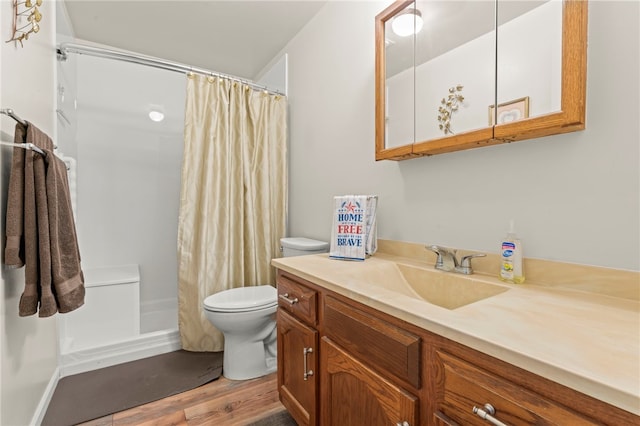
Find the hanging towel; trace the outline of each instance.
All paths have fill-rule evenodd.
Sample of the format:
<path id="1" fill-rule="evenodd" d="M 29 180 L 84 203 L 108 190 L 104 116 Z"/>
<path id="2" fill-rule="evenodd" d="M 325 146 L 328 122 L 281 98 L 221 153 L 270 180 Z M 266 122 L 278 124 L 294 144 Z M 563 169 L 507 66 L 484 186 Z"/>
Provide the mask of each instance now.
<path id="1" fill-rule="evenodd" d="M 65 163 L 53 154 L 54 145 L 50 138 L 30 122 L 26 126 L 16 125 L 15 143 L 32 143 L 46 153 L 46 157 L 31 150 L 15 148 L 10 178 L 7 211 L 7 239 L 5 262 L 8 267 L 25 267 L 25 287 L 19 302 L 19 315 L 24 317 L 38 312 L 40 317 L 48 317 L 58 312 L 68 312 L 84 304 L 84 281 L 81 269 L 75 226 L 71 210 Z"/>
<path id="2" fill-rule="evenodd" d="M 50 248 L 51 274 L 59 313 L 71 312 L 84 304 L 84 298 L 85 294 L 84 281 L 73 213 L 70 197 L 66 164 L 50 150 L 45 149 L 46 155 L 45 160 L 47 164 L 46 183 L 50 237 Z"/>
<path id="3" fill-rule="evenodd" d="M 346 260 L 365 260 L 366 256 L 375 253 L 377 246 L 376 210 L 377 206 L 377 195 L 347 195 L 334 197 L 334 212 L 330 254 L 330 258 Z"/>
<path id="4" fill-rule="evenodd" d="M 43 315 L 49 316 L 56 312 L 55 305 L 55 300 L 50 290 L 50 266 L 47 259 L 41 258 L 40 251 L 49 244 L 48 229 L 45 180 L 45 164 L 42 155 L 31 150 L 24 150 L 24 194 L 23 216 L 24 227 L 22 236 L 24 248 L 25 280 L 25 288 L 19 302 L 19 316 L 26 316 L 35 314 L 38 310 L 39 305 L 42 299 L 45 304 Z M 27 123 L 26 134 L 23 143 L 31 143 L 43 150 L 48 149 L 53 149 L 53 143 L 48 136 L 31 123 Z M 44 294 L 42 284 L 44 278 Z"/>
<path id="5" fill-rule="evenodd" d="M 24 248 L 25 280 L 25 287 L 19 302 L 19 316 L 25 316 L 32 315 L 37 312 L 39 301 L 39 280 L 38 265 L 39 261 L 38 248 L 37 211 L 36 203 L 34 163 L 35 163 L 37 154 L 31 151 L 25 151 L 24 176 L 24 206 L 23 213 L 24 229 L 22 237 Z"/>
<path id="6" fill-rule="evenodd" d="M 31 269 L 32 262 L 27 261 L 27 266 L 33 271 L 27 275 L 25 270 L 25 280 L 30 277 L 29 288 L 35 286 L 39 291 L 39 308 L 37 302 L 27 308 L 31 312 L 33 308 L 38 308 L 38 315 L 41 317 L 47 317 L 57 313 L 57 307 L 55 297 L 52 291 L 51 258 L 51 247 L 49 215 L 48 196 L 48 192 L 46 186 L 46 167 L 45 160 L 42 155 L 31 152 L 29 157 L 31 157 L 33 162 L 33 179 L 35 198 L 35 204 L 36 210 L 35 214 L 37 234 L 37 267 Z M 24 303 L 29 302 L 25 299 Z"/>
<path id="7" fill-rule="evenodd" d="M 23 238 L 24 208 L 24 195 L 25 149 L 17 147 L 13 149 L 13 154 L 8 189 L 7 207 L 5 227 L 6 241 L 4 257 L 4 263 L 7 268 L 19 268 L 24 266 L 24 242 Z M 26 128 L 21 124 L 17 122 L 14 132 L 14 143 L 25 143 Z"/>

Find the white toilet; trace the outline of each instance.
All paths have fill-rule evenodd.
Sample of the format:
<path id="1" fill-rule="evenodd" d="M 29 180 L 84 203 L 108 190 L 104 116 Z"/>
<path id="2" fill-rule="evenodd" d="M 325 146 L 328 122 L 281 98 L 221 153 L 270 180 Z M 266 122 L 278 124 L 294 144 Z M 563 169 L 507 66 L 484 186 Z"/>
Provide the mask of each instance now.
<path id="1" fill-rule="evenodd" d="M 259 377 L 274 372 L 277 366 L 276 354 L 277 350 L 276 312 L 277 308 L 277 290 L 271 285 L 235 288 L 223 291 L 207 297 L 203 303 L 206 316 L 213 325 L 224 334 L 223 376 L 232 380 L 244 380 Z M 325 242 L 303 238 L 281 238 L 281 246 L 284 257 L 328 252 L 329 244 Z"/>

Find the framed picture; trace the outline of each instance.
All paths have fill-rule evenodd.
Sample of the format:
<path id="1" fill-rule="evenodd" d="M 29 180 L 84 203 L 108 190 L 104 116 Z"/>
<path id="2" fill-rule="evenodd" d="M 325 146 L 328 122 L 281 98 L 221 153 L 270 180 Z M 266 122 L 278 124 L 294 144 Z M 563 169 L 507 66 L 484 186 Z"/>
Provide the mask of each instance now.
<path id="1" fill-rule="evenodd" d="M 520 120 L 529 117 L 529 96 L 506 102 L 507 103 L 498 104 L 497 113 L 497 124 L 504 124 Z M 494 105 L 489 105 L 489 125 L 492 127 L 495 123 L 496 114 L 494 113 L 495 107 Z"/>

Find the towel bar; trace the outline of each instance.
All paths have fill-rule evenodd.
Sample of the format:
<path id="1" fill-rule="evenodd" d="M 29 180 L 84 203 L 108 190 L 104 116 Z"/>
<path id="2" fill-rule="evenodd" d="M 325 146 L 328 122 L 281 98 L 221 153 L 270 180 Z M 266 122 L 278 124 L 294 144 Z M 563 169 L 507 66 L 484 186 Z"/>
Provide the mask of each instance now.
<path id="1" fill-rule="evenodd" d="M 32 143 L 15 143 L 0 141 L 0 145 L 23 148 L 27 150 L 31 150 L 40 154 L 46 157 L 46 153 Z"/>
<path id="2" fill-rule="evenodd" d="M 14 111 L 10 108 L 6 108 L 8 109 L 0 109 L 0 114 L 3 114 L 8 116 L 12 118 L 21 124 L 26 127 L 27 126 L 27 122 L 22 119 L 14 113 Z"/>

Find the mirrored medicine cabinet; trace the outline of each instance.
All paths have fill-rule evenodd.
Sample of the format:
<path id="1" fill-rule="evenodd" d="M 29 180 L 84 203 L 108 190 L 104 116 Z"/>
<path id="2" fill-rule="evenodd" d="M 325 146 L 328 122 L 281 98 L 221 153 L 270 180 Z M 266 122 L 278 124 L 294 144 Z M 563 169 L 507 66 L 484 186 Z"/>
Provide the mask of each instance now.
<path id="1" fill-rule="evenodd" d="M 521 1 L 499 0 L 398 0 L 377 15 L 375 20 L 376 44 L 375 67 L 376 86 L 375 107 L 376 160 L 401 160 L 523 140 L 585 129 L 587 28 L 587 0 L 531 0 Z M 403 19 L 408 26 L 400 26 Z"/>

